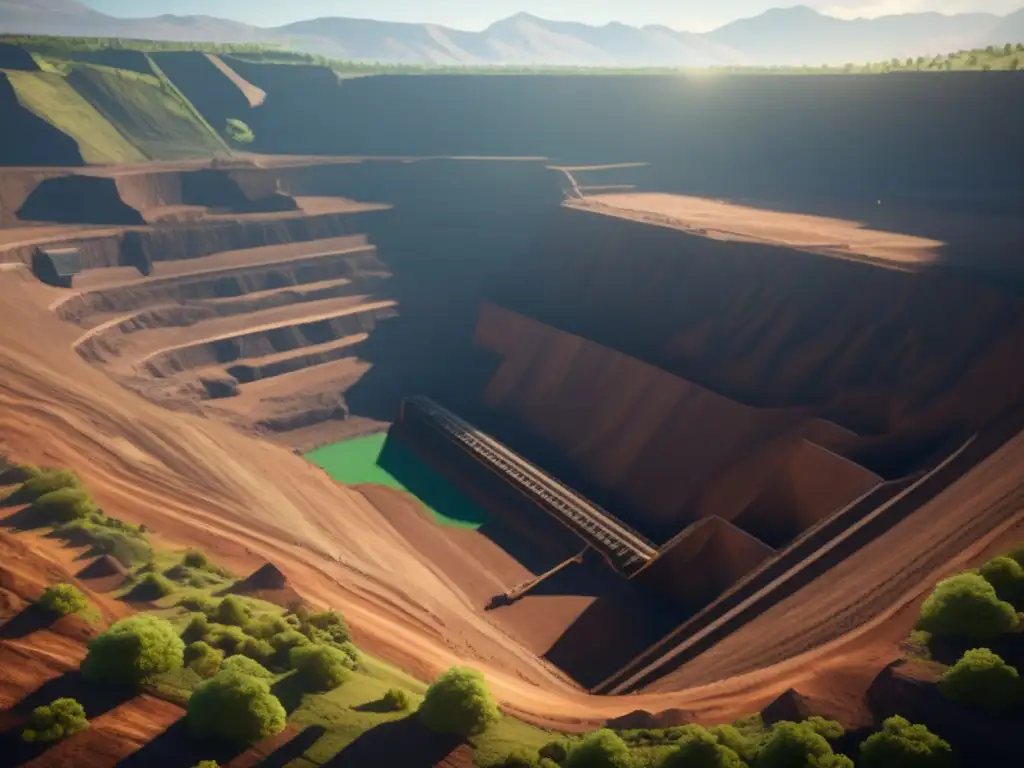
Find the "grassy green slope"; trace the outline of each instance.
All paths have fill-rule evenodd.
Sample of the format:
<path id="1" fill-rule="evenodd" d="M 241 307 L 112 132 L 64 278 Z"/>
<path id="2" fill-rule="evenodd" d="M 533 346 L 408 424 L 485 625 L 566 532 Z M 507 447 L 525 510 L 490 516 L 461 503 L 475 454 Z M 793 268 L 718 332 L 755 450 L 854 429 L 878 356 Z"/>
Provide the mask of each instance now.
<path id="1" fill-rule="evenodd" d="M 111 68 L 90 66 L 75 66 L 68 76 L 68 82 L 79 95 L 90 102 L 102 116 L 113 125 L 149 159 L 169 159 L 214 156 L 225 151 L 223 143 L 210 127 L 200 120 L 178 94 L 156 77 Z"/>
<path id="2" fill-rule="evenodd" d="M 99 111 L 71 87 L 66 79 L 59 74 L 50 72 L 12 72 L 7 73 L 21 104 L 74 139 L 78 145 L 85 162 L 92 164 L 127 163 L 145 161 L 145 156 L 111 125 Z"/>

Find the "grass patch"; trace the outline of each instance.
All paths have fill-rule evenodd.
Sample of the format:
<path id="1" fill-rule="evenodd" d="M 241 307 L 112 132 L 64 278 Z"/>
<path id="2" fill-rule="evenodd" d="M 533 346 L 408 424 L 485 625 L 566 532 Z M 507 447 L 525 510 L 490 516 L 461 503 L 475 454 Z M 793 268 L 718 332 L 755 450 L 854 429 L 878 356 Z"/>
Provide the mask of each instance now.
<path id="1" fill-rule="evenodd" d="M 142 162 L 147 158 L 109 123 L 107 119 L 88 101 L 74 90 L 64 77 L 54 72 L 12 72 L 6 73 L 21 104 L 75 140 L 86 162 L 93 164 Z"/>
<path id="2" fill-rule="evenodd" d="M 409 493 L 423 503 L 438 524 L 477 531 L 488 519 L 486 512 L 460 491 L 449 481 L 422 461 L 403 442 L 390 438 L 385 432 L 325 446 L 306 455 L 306 459 L 322 468 L 336 481 L 347 485 L 368 484 L 382 485 Z"/>
<path id="3" fill-rule="evenodd" d="M 173 88 L 161 77 L 92 65 L 76 65 L 68 78 L 68 83 L 145 155 L 152 159 L 172 159 L 184 157 L 211 156 L 223 151 L 223 144 L 215 134 L 183 103 Z"/>

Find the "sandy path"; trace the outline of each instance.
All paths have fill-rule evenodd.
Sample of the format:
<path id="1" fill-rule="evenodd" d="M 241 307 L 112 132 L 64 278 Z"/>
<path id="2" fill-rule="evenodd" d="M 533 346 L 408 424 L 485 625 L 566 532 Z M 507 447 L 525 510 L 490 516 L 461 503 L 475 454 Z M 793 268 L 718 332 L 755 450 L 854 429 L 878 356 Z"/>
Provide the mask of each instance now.
<path id="1" fill-rule="evenodd" d="M 570 201 L 566 205 L 612 215 L 619 215 L 658 224 L 695 230 L 712 237 L 773 243 L 830 255 L 863 258 L 906 265 L 920 265 L 935 261 L 943 243 L 915 236 L 869 229 L 859 222 L 816 216 L 772 211 L 698 197 L 655 193 L 588 195 L 585 200 Z"/>
<path id="2" fill-rule="evenodd" d="M 236 85 L 249 103 L 249 107 L 257 107 L 263 104 L 266 98 L 266 92 L 246 80 L 225 63 L 220 57 L 212 54 L 206 54 L 209 61 Z"/>

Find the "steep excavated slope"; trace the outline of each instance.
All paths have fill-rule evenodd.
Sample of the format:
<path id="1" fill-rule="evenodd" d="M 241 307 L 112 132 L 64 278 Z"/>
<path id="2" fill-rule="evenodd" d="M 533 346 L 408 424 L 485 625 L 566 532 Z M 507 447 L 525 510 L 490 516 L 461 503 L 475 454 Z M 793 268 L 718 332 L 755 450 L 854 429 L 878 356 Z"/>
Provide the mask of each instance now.
<path id="1" fill-rule="evenodd" d="M 199 52 L 182 51 L 178 52 L 161 52 L 150 55 L 165 74 L 216 130 L 222 130 L 228 118 L 239 118 L 249 123 L 250 118 L 251 100 L 244 92 L 214 60 Z M 234 69 L 234 61 L 227 59 L 227 65 Z M 243 73 L 239 73 L 243 79 L 247 76 Z"/>
<path id="2" fill-rule="evenodd" d="M 1019 211 L 1022 191 L 1001 170 L 1024 164 L 1024 151 L 1014 137 L 1024 117 L 1023 85 L 1018 78 L 992 73 L 958 73 L 955 77 L 923 79 L 912 73 L 875 77 L 724 76 L 716 78 L 609 76 L 575 77 L 380 76 L 338 81 L 326 69 L 318 74 L 305 68 L 231 63 L 235 70 L 268 93 L 265 105 L 250 115 L 259 151 L 377 156 L 425 156 L 448 155 L 509 156 L 540 155 L 579 165 L 647 161 L 654 188 L 714 196 L 836 198 L 894 201 L 898 199 L 960 204 L 977 209 L 1011 200 Z M 998 125 L 980 125 L 974 116 L 988 111 L 991 104 L 1006 104 L 1008 111 Z M 884 131 L 880 128 L 868 115 L 886 115 Z"/>
<path id="3" fill-rule="evenodd" d="M 822 478 L 833 495 L 802 489 L 804 470 L 819 477 L 824 463 L 805 456 L 795 436 L 814 430 L 814 409 L 804 407 L 765 409 L 740 404 L 626 355 L 486 303 L 480 310 L 474 343 L 501 356 L 501 362 L 480 398 L 501 428 L 529 450 L 540 441 L 563 470 L 609 505 L 614 512 L 660 541 L 668 540 L 697 515 L 702 496 L 713 498 L 721 475 L 739 465 L 748 469 L 744 475 L 734 470 L 729 485 L 759 489 L 772 482 L 779 484 L 776 493 L 802 500 L 802 507 L 824 515 L 864 492 L 862 478 L 874 476 L 860 468 L 847 479 L 842 471 L 828 471 Z M 702 515 L 732 518 L 738 510 L 724 498 L 721 508 L 705 503 Z M 764 468 L 748 463 L 747 458 L 770 449 L 777 458 L 763 460 Z"/>
<path id="4" fill-rule="evenodd" d="M 106 68 L 82 67 L 74 69 L 68 77 L 68 83 L 75 91 L 86 99 L 119 131 L 150 159 L 172 159 L 186 157 L 212 157 L 224 151 L 224 145 L 196 116 L 190 109 L 162 86 L 159 80 L 151 76 L 128 73 Z"/>
<path id="5" fill-rule="evenodd" d="M 76 144 L 85 163 L 131 163 L 145 161 L 145 156 L 112 126 L 96 108 L 74 90 L 65 78 L 58 74 L 41 72 L 10 72 L 5 75 L 13 87 L 21 105 L 70 137 Z M 54 159 L 42 164 L 52 165 L 61 161 Z M 26 160 L 14 160 L 14 164 L 25 165 Z"/>
<path id="6" fill-rule="evenodd" d="M 513 275 L 494 294 L 508 307 L 639 358 L 735 400 L 761 408 L 812 407 L 820 417 L 875 439 L 856 460 L 879 474 L 893 477 L 912 469 L 950 435 L 962 438 L 1019 400 L 1022 373 L 1007 362 L 1024 342 L 1024 303 L 1013 293 L 936 268 L 908 271 L 796 251 L 771 244 L 712 239 L 692 232 L 586 211 L 563 209 L 523 280 Z"/>

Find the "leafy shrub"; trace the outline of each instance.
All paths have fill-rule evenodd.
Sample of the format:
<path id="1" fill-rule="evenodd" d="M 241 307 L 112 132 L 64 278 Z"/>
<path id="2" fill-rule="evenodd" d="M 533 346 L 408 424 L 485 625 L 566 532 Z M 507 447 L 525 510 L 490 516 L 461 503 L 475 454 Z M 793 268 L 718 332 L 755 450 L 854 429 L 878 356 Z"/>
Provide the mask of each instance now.
<path id="1" fill-rule="evenodd" d="M 980 574 L 994 589 L 999 599 L 1011 604 L 1016 609 L 1024 608 L 1024 567 L 1011 557 L 1004 556 L 994 558 L 983 565 L 980 569 Z"/>
<path id="2" fill-rule="evenodd" d="M 397 688 L 390 688 L 381 699 L 382 706 L 389 711 L 404 711 L 410 708 L 411 702 L 410 696 L 405 690 Z"/>
<path id="3" fill-rule="evenodd" d="M 0 465 L 0 485 L 9 485 L 22 484 L 32 479 L 42 475 L 45 471 L 34 465 L 25 463 L 21 464 L 11 465 L 5 463 Z"/>
<path id="4" fill-rule="evenodd" d="M 220 625 L 211 625 L 206 640 L 213 646 L 223 651 L 228 655 L 234 655 L 242 653 L 246 643 L 251 639 L 240 628 Z"/>
<path id="5" fill-rule="evenodd" d="M 185 643 L 193 643 L 204 639 L 210 631 L 209 626 L 209 622 L 206 615 L 201 613 L 193 613 L 181 636 Z"/>
<path id="6" fill-rule="evenodd" d="M 302 634 L 295 630 L 288 630 L 277 634 L 272 637 L 270 642 L 275 652 L 275 658 L 279 664 L 289 664 L 291 649 L 308 644 L 310 641 Z"/>
<path id="7" fill-rule="evenodd" d="M 235 655 L 226 659 L 221 665 L 222 669 L 244 674 L 260 679 L 268 680 L 273 679 L 274 675 L 259 663 L 252 659 L 242 655 Z"/>
<path id="8" fill-rule="evenodd" d="M 189 700 L 187 710 L 187 721 L 191 730 L 200 737 L 217 737 L 234 743 L 245 744 L 253 743 L 283 730 L 285 726 L 286 714 L 279 700 L 272 695 L 266 682 L 238 672 L 223 671 L 199 684 Z"/>
<path id="9" fill-rule="evenodd" d="M 141 532 L 126 531 L 117 527 L 98 524 L 94 515 L 90 520 L 75 520 L 60 526 L 54 532 L 55 537 L 78 546 L 91 546 L 94 554 L 104 554 L 112 556 L 124 565 L 129 567 L 149 560 L 152 556 L 152 551 Z M 109 521 L 113 518 L 102 518 Z"/>
<path id="10" fill-rule="evenodd" d="M 17 500 L 26 503 L 34 502 L 41 497 L 54 492 L 67 489 L 81 489 L 81 481 L 74 473 L 67 470 L 47 471 L 26 481 L 16 493 Z"/>
<path id="11" fill-rule="evenodd" d="M 274 636 L 288 631 L 292 631 L 292 627 L 283 617 L 271 614 L 265 614 L 257 617 L 246 624 L 244 628 L 245 633 L 252 637 L 270 641 Z"/>
<path id="12" fill-rule="evenodd" d="M 110 555 L 126 566 L 132 566 L 138 563 L 147 561 L 152 557 L 152 552 L 143 535 L 137 530 L 125 530 L 118 526 L 97 523 L 96 515 L 87 520 L 75 520 L 60 526 L 54 532 L 55 537 L 77 546 L 91 546 L 93 553 Z M 114 518 L 99 518 L 106 522 L 112 522 Z"/>
<path id="13" fill-rule="evenodd" d="M 204 596 L 186 596 L 179 601 L 178 605 L 190 611 L 201 613 L 207 616 L 215 610 L 217 604 L 211 599 Z"/>
<path id="14" fill-rule="evenodd" d="M 813 731 L 829 741 L 834 741 L 839 739 L 845 734 L 845 730 L 841 724 L 835 721 L 826 719 L 819 716 L 811 716 L 802 723 L 813 730 Z"/>
<path id="15" fill-rule="evenodd" d="M 27 727 L 23 730 L 22 737 L 24 741 L 32 743 L 40 742 L 45 743 L 58 741 L 88 728 L 89 724 L 85 711 L 81 704 L 72 698 L 58 698 L 48 705 L 35 708 L 28 719 Z"/>
<path id="16" fill-rule="evenodd" d="M 200 677 L 207 678 L 212 677 L 218 673 L 224 660 L 224 653 L 205 642 L 201 640 L 190 643 L 184 650 L 184 662 L 187 667 L 197 673 Z"/>
<path id="17" fill-rule="evenodd" d="M 955 764 L 952 751 L 949 744 L 922 725 L 913 725 L 902 717 L 894 716 L 884 721 L 882 731 L 871 735 L 861 744 L 860 759 L 860 768 L 952 768 Z"/>
<path id="18" fill-rule="evenodd" d="M 1013 606 L 999 599 L 993 586 L 980 575 L 973 573 L 961 573 L 939 582 L 934 592 L 924 601 L 917 628 L 939 636 L 972 638 L 981 640 L 993 638 L 1016 629 L 1020 623 Z"/>
<path id="19" fill-rule="evenodd" d="M 69 584 L 57 584 L 46 588 L 37 604 L 46 611 L 64 616 L 75 613 L 87 607 L 88 601 L 84 594 L 74 586 Z"/>
<path id="20" fill-rule="evenodd" d="M 481 673 L 473 669 L 464 667 L 452 667 L 436 679 L 427 690 L 425 698 L 418 710 L 421 721 L 434 732 L 458 734 L 465 737 L 480 734 L 500 719 L 500 712 Z"/>
<path id="21" fill-rule="evenodd" d="M 230 572 L 209 560 L 205 553 L 198 550 L 189 550 L 183 555 L 180 565 L 192 569 L 208 572 L 217 576 L 226 578 L 230 576 Z"/>
<path id="22" fill-rule="evenodd" d="M 809 765 L 836 768 L 845 764 L 852 765 L 844 756 L 836 756 L 825 737 L 819 734 L 811 724 L 781 721 L 774 725 L 759 749 L 755 763 L 757 768 L 786 768 Z"/>
<path id="23" fill-rule="evenodd" d="M 584 739 L 573 746 L 564 764 L 564 768 L 632 768 L 634 763 L 630 752 L 627 746 L 617 734 L 606 728 L 587 735 Z"/>
<path id="24" fill-rule="evenodd" d="M 218 604 L 211 617 L 215 621 L 221 624 L 239 627 L 244 627 L 248 622 L 250 618 L 250 614 L 249 609 L 241 599 L 233 595 L 226 597 Z"/>
<path id="25" fill-rule="evenodd" d="M 145 573 L 127 596 L 132 600 L 144 600 L 148 601 L 157 600 L 171 595 L 175 590 L 175 585 L 162 575 L 157 573 Z"/>
<path id="26" fill-rule="evenodd" d="M 980 648 L 966 651 L 953 667 L 945 672 L 938 685 L 942 694 L 953 701 L 997 711 L 1007 708 L 1019 701 L 1024 692 L 1018 671 L 989 649 Z"/>
<path id="27" fill-rule="evenodd" d="M 190 568 L 207 569 L 211 564 L 204 552 L 196 550 L 188 550 L 181 559 L 181 564 Z"/>
<path id="28" fill-rule="evenodd" d="M 271 662 L 275 655 L 275 649 L 269 642 L 255 638 L 247 637 L 241 649 L 241 654 L 263 665 Z"/>
<path id="29" fill-rule="evenodd" d="M 32 513 L 41 522 L 48 524 L 61 524 L 79 520 L 85 520 L 98 511 L 98 507 L 86 491 L 79 488 L 65 488 L 50 492 L 36 498 L 30 508 Z"/>
<path id="30" fill-rule="evenodd" d="M 708 729 L 715 737 L 721 745 L 729 748 L 748 761 L 753 760 L 757 747 L 757 740 L 742 732 L 735 725 L 723 724 Z"/>
<path id="31" fill-rule="evenodd" d="M 343 617 L 335 611 L 326 611 L 309 615 L 305 632 L 309 638 L 315 642 L 340 644 L 349 642 L 351 638 L 350 631 Z"/>
<path id="32" fill-rule="evenodd" d="M 89 643 L 88 652 L 81 668 L 87 679 L 99 682 L 133 685 L 139 683 L 152 676 L 180 668 L 183 664 L 184 644 L 167 621 L 153 616 L 141 614 L 124 619 L 116 623 Z"/>
<path id="33" fill-rule="evenodd" d="M 255 139 L 255 135 L 249 126 L 241 120 L 236 118 L 230 118 L 226 120 L 225 135 L 232 141 L 239 144 L 251 144 Z"/>
<path id="34" fill-rule="evenodd" d="M 211 760 L 204 760 L 192 767 L 195 768 L 219 768 L 219 764 L 215 761 Z"/>
<path id="35" fill-rule="evenodd" d="M 746 768 L 746 763 L 736 751 L 720 743 L 717 737 L 706 729 L 697 727 L 690 730 L 678 743 L 658 764 L 659 768 Z"/>
<path id="36" fill-rule="evenodd" d="M 297 673 L 308 690 L 325 691 L 336 688 L 350 678 L 351 659 L 342 651 L 330 646 L 319 644 L 310 644 L 293 648 L 290 653 L 290 665 Z"/>

